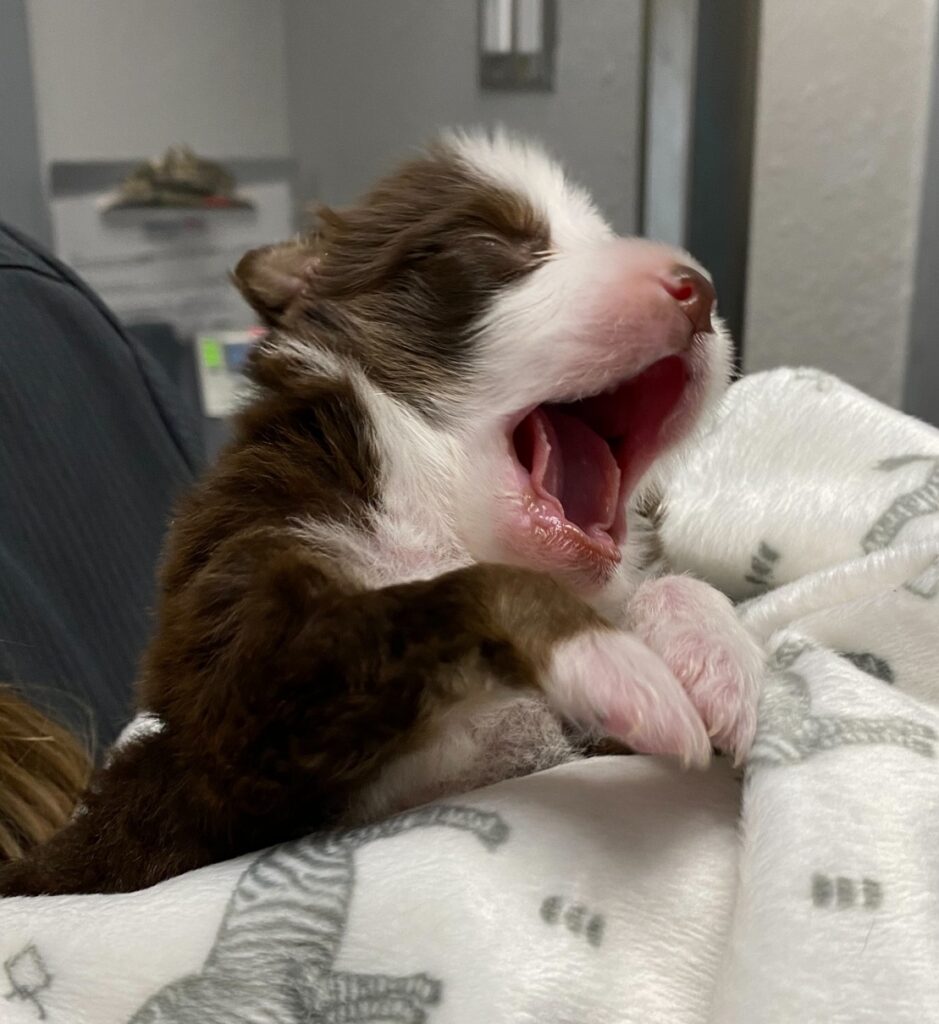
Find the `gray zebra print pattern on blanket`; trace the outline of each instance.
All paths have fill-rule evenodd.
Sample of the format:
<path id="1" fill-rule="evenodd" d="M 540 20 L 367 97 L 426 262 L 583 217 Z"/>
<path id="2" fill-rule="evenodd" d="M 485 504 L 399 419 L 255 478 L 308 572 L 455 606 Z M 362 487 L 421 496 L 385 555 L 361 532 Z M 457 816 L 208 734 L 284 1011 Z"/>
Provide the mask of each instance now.
<path id="1" fill-rule="evenodd" d="M 350 831 L 300 839 L 268 850 L 251 863 L 240 878 L 226 908 L 215 942 L 200 972 L 167 984 L 135 1013 L 128 1024 L 331 1024 L 387 1021 L 416 1024 L 426 1019 L 426 1008 L 441 1002 L 443 983 L 422 973 L 406 976 L 338 971 L 334 965 L 341 949 L 356 881 L 355 851 L 374 841 L 425 827 L 445 827 L 473 833 L 484 846 L 493 850 L 507 840 L 509 828 L 499 815 L 468 807 L 443 805 L 419 808 L 389 820 Z"/>

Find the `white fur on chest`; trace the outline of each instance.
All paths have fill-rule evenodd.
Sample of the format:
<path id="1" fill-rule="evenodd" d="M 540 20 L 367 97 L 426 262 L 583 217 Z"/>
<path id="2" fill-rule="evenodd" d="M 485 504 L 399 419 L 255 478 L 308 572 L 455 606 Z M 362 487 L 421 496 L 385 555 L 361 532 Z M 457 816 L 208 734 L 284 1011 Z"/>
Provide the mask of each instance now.
<path id="1" fill-rule="evenodd" d="M 362 795 L 355 813 L 366 820 L 377 819 L 432 800 L 464 793 L 510 778 L 534 773 L 583 756 L 580 748 L 566 735 L 559 719 L 540 697 L 502 689 L 494 680 L 493 687 L 478 698 L 455 705 L 439 722 L 434 737 L 421 747 L 387 764 L 377 779 Z"/>
<path id="2" fill-rule="evenodd" d="M 372 590 L 417 580 L 431 579 L 449 571 L 471 564 L 472 559 L 467 551 L 441 532 L 404 518 L 379 512 L 367 530 L 358 530 L 333 523 L 301 518 L 295 521 L 294 527 L 298 535 L 315 549 L 335 559 L 342 568 L 343 575 L 364 589 Z"/>

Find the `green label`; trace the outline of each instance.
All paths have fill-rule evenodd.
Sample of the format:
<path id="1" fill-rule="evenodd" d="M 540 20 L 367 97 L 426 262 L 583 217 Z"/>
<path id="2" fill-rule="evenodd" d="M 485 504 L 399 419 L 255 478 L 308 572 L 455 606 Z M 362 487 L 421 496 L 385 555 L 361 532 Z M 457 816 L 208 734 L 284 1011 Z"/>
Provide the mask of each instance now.
<path id="1" fill-rule="evenodd" d="M 201 345 L 203 364 L 207 369 L 215 369 L 222 368 L 224 364 L 224 358 L 221 344 L 215 339 L 208 338 L 202 340 Z"/>

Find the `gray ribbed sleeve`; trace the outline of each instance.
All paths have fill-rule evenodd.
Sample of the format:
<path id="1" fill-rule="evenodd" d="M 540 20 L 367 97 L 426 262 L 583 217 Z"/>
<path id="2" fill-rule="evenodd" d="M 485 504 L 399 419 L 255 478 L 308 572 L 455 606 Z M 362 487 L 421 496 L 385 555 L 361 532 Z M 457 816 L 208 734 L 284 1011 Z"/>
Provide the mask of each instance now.
<path id="1" fill-rule="evenodd" d="M 11 231 L 0 227 L 0 680 L 21 684 L 28 696 L 84 728 L 91 710 L 99 744 L 107 743 L 128 714 L 137 662 L 149 630 L 156 562 L 173 501 L 194 476 L 194 458 L 176 430 L 167 394 L 154 366 L 88 288 L 66 268 Z"/>

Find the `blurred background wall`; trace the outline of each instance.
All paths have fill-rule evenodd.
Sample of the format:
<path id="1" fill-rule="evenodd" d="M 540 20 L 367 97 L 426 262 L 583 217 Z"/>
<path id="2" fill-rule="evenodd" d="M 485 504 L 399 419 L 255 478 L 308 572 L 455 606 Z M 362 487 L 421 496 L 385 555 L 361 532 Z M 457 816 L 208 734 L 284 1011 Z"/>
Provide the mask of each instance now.
<path id="1" fill-rule="evenodd" d="M 643 112 L 643 4 L 629 0 L 561 0 L 559 15 L 559 41 L 555 88 L 552 92 L 482 92 L 477 85 L 477 5 L 471 0 L 394 0 L 384 3 L 373 0 L 284 0 L 291 124 L 302 194 L 316 194 L 331 202 L 347 202 L 371 183 L 377 168 L 388 167 L 442 126 L 505 123 L 545 139 L 593 194 L 619 231 L 637 231 L 641 160 L 638 150 Z"/>
<path id="2" fill-rule="evenodd" d="M 930 123 L 929 88 L 935 56 L 933 0 L 866 0 L 862 5 L 830 0 L 765 0 L 762 15 L 753 185 L 745 365 L 751 371 L 785 363 L 820 365 L 895 406 L 902 400 L 908 354 L 927 136 Z"/>
<path id="3" fill-rule="evenodd" d="M 0 215 L 46 244 L 51 244 L 51 227 L 44 187 L 45 177 L 39 151 L 39 127 L 35 102 L 34 79 L 28 22 L 25 0 L 0 0 L 0 141 L 3 155 L 0 159 Z"/>
<path id="4" fill-rule="evenodd" d="M 62 163 L 141 160 L 176 142 L 187 142 L 202 154 L 227 160 L 289 161 L 294 211 L 312 199 L 343 203 L 440 125 L 501 122 L 544 138 L 589 188 L 620 231 L 645 230 L 717 254 L 733 239 L 732 288 L 738 291 L 744 369 L 805 362 L 835 372 L 880 398 L 939 423 L 939 358 L 933 336 L 936 319 L 939 135 L 933 85 L 936 74 L 936 0 L 665 0 L 558 0 L 556 81 L 551 92 L 488 92 L 478 88 L 478 4 L 466 0 L 0 0 L 0 217 L 57 245 L 49 214 L 51 169 Z M 748 101 L 751 119 L 717 126 L 727 102 L 701 102 L 702 92 L 733 99 L 733 79 L 715 87 L 713 77 L 734 54 L 714 55 L 739 33 L 741 14 L 750 15 L 754 70 Z M 711 160 L 695 161 L 701 139 L 711 143 Z M 695 211 L 706 214 L 704 235 L 694 230 Z"/>
<path id="5" fill-rule="evenodd" d="M 288 127 L 286 81 L 286 44 L 283 3 L 273 0 L 26 0 L 30 31 L 42 154 L 45 161 L 72 160 L 138 159 L 160 153 L 173 142 L 187 143 L 206 155 L 218 157 L 286 156 L 293 150 Z"/>

